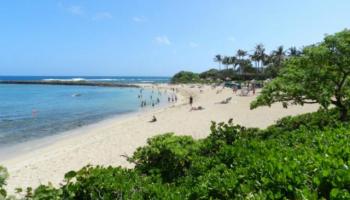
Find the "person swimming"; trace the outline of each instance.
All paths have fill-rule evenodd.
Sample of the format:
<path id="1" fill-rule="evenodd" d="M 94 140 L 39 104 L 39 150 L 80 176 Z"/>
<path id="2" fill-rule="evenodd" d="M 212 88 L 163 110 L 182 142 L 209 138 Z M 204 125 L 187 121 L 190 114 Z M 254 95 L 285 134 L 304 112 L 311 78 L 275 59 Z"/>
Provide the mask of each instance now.
<path id="1" fill-rule="evenodd" d="M 76 93 L 71 95 L 73 96 L 71 97 L 78 97 L 82 95 L 80 93 Z"/>
<path id="2" fill-rule="evenodd" d="M 36 109 L 32 109 L 32 116 L 34 119 L 37 115 L 37 110 Z"/>

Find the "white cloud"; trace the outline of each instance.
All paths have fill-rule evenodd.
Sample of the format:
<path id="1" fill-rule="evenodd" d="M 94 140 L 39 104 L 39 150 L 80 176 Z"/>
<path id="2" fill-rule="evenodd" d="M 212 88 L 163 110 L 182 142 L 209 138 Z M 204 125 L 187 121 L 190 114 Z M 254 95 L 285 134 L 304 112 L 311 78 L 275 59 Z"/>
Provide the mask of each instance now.
<path id="1" fill-rule="evenodd" d="M 155 42 L 161 45 L 170 45 L 171 43 L 167 36 L 158 36 L 156 37 L 155 38 Z"/>
<path id="2" fill-rule="evenodd" d="M 194 42 L 190 42 L 189 45 L 191 48 L 195 48 L 199 46 L 199 44 Z"/>
<path id="3" fill-rule="evenodd" d="M 80 15 L 78 16 L 84 15 L 84 12 L 81 6 L 73 5 L 74 6 L 67 7 L 67 9 L 71 14 L 76 15 Z"/>
<path id="4" fill-rule="evenodd" d="M 93 20 L 99 20 L 112 19 L 113 17 L 111 13 L 107 12 L 99 12 L 97 13 L 93 16 Z"/>
<path id="5" fill-rule="evenodd" d="M 101 12 L 98 12 L 93 15 L 94 14 L 85 11 L 82 6 L 78 5 L 73 5 L 67 6 L 62 3 L 63 2 L 58 2 L 58 6 L 62 9 L 63 9 L 73 15 L 85 17 L 87 17 L 93 20 L 104 20 L 113 18 L 113 15 L 109 12 L 105 11 Z"/>
<path id="6" fill-rule="evenodd" d="M 136 16 L 132 18 L 133 21 L 139 23 L 147 21 L 147 19 L 145 17 L 141 16 Z"/>
<path id="7" fill-rule="evenodd" d="M 227 38 L 229 39 L 228 40 L 231 42 L 235 42 L 236 41 L 235 37 L 231 36 Z"/>

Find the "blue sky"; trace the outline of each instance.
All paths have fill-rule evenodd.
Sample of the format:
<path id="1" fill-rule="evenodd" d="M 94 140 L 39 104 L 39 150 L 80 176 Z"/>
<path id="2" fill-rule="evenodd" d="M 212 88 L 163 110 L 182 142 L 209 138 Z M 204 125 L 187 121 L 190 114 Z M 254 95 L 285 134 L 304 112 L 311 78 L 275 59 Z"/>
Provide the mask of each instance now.
<path id="1" fill-rule="evenodd" d="M 269 51 L 279 45 L 299 47 L 320 41 L 326 33 L 331 34 L 346 28 L 350 28 L 350 0 L 267 0 L 263 1 L 253 0 L 96 0 L 13 0 L 1 2 L 0 11 L 0 75 L 158 75 L 169 76 L 180 70 L 189 70 L 199 72 L 217 66 L 213 61 L 214 54 L 233 55 L 238 48 L 250 50 L 258 43 L 263 43 Z"/>

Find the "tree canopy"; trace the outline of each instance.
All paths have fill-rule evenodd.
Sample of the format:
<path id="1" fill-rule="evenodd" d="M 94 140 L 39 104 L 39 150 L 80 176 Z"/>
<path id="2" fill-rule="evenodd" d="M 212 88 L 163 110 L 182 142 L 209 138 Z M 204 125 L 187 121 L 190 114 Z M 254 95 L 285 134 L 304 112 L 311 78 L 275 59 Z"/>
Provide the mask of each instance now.
<path id="1" fill-rule="evenodd" d="M 172 77 L 171 82 L 174 83 L 183 83 L 198 82 L 199 80 L 199 75 L 196 73 L 185 71 L 181 71 L 179 72 Z"/>
<path id="2" fill-rule="evenodd" d="M 350 104 L 350 42 L 350 30 L 346 29 L 341 32 L 331 35 L 326 36 L 322 42 L 304 48 L 302 52 L 299 56 L 293 56 L 285 61 L 283 68 L 278 76 L 263 88 L 261 93 L 254 102 L 251 103 L 251 109 L 261 106 L 269 106 L 276 102 L 282 102 L 284 107 L 288 107 L 289 104 L 307 104 L 316 103 L 320 104 L 323 108 L 327 109 L 332 105 L 337 107 L 340 112 L 340 119 L 347 120 L 348 111 Z"/>

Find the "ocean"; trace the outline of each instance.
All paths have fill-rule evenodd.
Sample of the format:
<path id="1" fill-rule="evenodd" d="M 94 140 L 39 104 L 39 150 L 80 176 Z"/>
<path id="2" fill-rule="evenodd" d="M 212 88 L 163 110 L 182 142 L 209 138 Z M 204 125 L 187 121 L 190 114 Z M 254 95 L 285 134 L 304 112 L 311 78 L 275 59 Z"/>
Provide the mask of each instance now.
<path id="1" fill-rule="evenodd" d="M 139 88 L 121 88 L 81 86 L 45 85 L 28 85 L 6 84 L 0 84 L 0 148 L 9 146 L 53 135 L 79 127 L 100 121 L 113 116 L 119 116 L 140 111 L 140 100 L 137 96 L 141 93 Z M 84 80 L 127 83 L 165 83 L 169 81 L 168 77 L 88 77 L 58 76 L 54 77 L 46 76 L 0 76 L 0 80 Z M 147 101 L 149 105 L 159 97 L 160 102 L 157 106 L 163 105 L 167 103 L 167 94 L 150 90 L 142 90 L 142 99 Z"/>
<path id="2" fill-rule="evenodd" d="M 73 80 L 80 81 L 78 80 L 97 81 L 109 82 L 128 83 L 166 83 L 170 81 L 170 77 L 144 76 L 1 76 L 0 74 L 0 81 L 3 80 Z"/>

